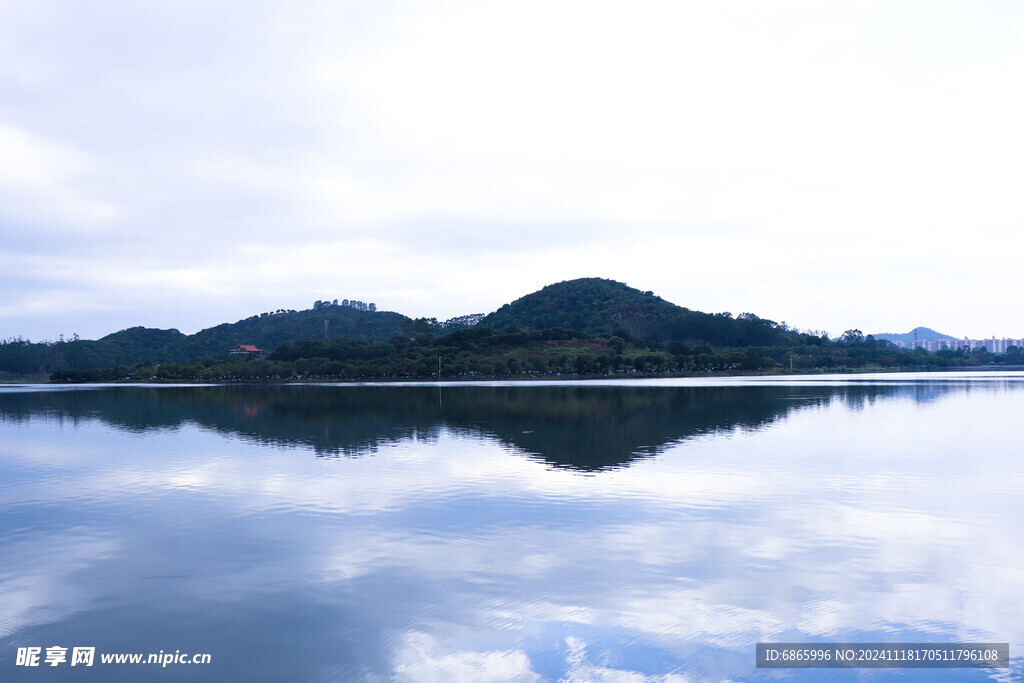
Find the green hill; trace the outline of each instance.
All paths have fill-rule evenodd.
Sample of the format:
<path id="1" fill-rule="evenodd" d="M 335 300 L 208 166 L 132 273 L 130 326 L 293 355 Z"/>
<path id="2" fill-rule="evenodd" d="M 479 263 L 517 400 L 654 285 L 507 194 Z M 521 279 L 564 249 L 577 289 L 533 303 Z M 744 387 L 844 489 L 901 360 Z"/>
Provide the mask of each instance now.
<path id="1" fill-rule="evenodd" d="M 496 329 L 512 326 L 525 330 L 539 330 L 553 328 L 569 329 L 589 334 L 618 333 L 644 337 L 650 321 L 660 317 L 677 315 L 684 309 L 665 301 L 649 292 L 644 292 L 615 281 L 598 278 L 583 278 L 552 284 L 503 306 L 483 319 L 479 324 Z"/>
<path id="2" fill-rule="evenodd" d="M 549 285 L 502 307 L 482 320 L 479 324 L 499 330 L 509 326 L 525 330 L 560 328 L 577 331 L 587 335 L 606 334 L 630 339 L 659 342 L 691 340 L 726 346 L 773 345 L 783 343 L 788 333 L 782 326 L 746 312 L 735 319 L 728 313 L 711 314 L 690 310 L 664 300 L 650 291 L 641 291 L 619 282 L 600 278 L 582 278 Z"/>
<path id="3" fill-rule="evenodd" d="M 192 336 L 187 356 L 200 359 L 204 355 L 222 356 L 230 348 L 239 344 L 253 344 L 269 352 L 284 342 L 307 338 L 324 338 L 324 320 L 327 320 L 327 337 L 347 337 L 378 341 L 386 340 L 401 332 L 403 327 L 411 319 L 398 313 L 362 310 L 346 306 L 328 305 L 316 310 L 292 311 L 255 316 L 230 324 L 223 324 L 202 330 Z"/>
<path id="4" fill-rule="evenodd" d="M 609 344 L 620 351 L 624 344 L 635 344 L 638 349 L 661 350 L 680 356 L 704 345 L 726 348 L 783 346 L 797 344 L 820 344 L 824 340 L 799 333 L 746 312 L 735 318 L 729 313 L 711 314 L 690 310 L 619 282 L 600 278 L 584 278 L 552 284 L 502 307 L 460 333 L 458 324 L 439 325 L 434 319 L 413 320 L 398 313 L 376 311 L 374 306 L 356 302 L 316 302 L 312 309 L 301 311 L 280 310 L 208 328 L 187 336 L 176 329 L 128 328 L 96 340 L 78 340 L 34 344 L 19 339 L 0 342 L 0 372 L 21 375 L 48 373 L 58 369 L 77 370 L 110 369 L 116 378 L 121 368 L 138 365 L 188 363 L 225 360 L 230 349 L 242 344 L 254 345 L 268 352 L 302 340 L 323 342 L 325 320 L 329 339 L 364 343 L 388 341 L 397 336 L 427 344 L 433 337 L 451 337 L 450 344 L 490 349 L 497 344 L 505 355 L 515 345 L 547 345 L 553 348 L 535 349 L 540 356 L 555 353 L 558 368 L 574 363 L 578 344 L 567 341 L 574 351 L 554 349 L 568 339 L 588 339 L 602 349 Z M 534 334 L 549 330 L 555 335 L 518 337 L 518 332 Z M 399 354 L 401 343 L 385 353 L 379 349 L 373 353 Z M 346 355 L 334 348 L 333 355 Z M 544 369 L 552 366 L 548 357 Z"/>
<path id="5" fill-rule="evenodd" d="M 161 329 L 134 327 L 110 334 L 98 340 L 77 340 L 54 343 L 35 343 L 12 341 L 0 344 L 0 371 L 16 374 L 27 374 L 49 372 L 57 368 L 94 369 L 134 365 L 151 361 L 155 363 L 175 363 L 225 358 L 230 349 L 241 344 L 251 344 L 269 352 L 284 342 L 308 338 L 324 338 L 324 320 L 328 320 L 328 337 L 347 337 L 376 341 L 390 339 L 413 322 L 399 313 L 360 309 L 355 307 L 325 304 L 317 308 L 300 311 L 282 311 L 254 316 L 232 323 L 224 323 L 187 336 L 176 329 Z"/>
<path id="6" fill-rule="evenodd" d="M 207 358 L 223 358 L 230 349 L 241 344 L 251 344 L 269 352 L 284 342 L 307 338 L 323 338 L 326 319 L 328 337 L 348 337 L 378 341 L 385 340 L 399 333 L 409 318 L 398 313 L 369 311 L 343 306 L 327 306 L 317 310 L 285 311 L 254 316 L 232 323 L 225 323 L 202 330 L 192 335 L 184 335 L 176 330 L 159 330 L 137 327 L 115 333 L 102 338 L 92 344 L 103 345 L 115 357 L 115 364 L 132 364 L 149 360 L 157 362 L 179 362 Z M 102 367 L 102 365 L 91 365 L 86 367 Z"/>

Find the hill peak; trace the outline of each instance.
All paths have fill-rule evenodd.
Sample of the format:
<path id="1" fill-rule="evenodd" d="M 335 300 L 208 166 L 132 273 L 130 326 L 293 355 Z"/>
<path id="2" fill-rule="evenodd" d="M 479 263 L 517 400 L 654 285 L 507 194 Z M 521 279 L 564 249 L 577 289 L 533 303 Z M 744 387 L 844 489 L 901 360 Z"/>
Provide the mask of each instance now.
<path id="1" fill-rule="evenodd" d="M 483 319 L 480 324 L 494 328 L 515 327 L 527 330 L 538 330 L 559 327 L 589 334 L 627 334 L 638 338 L 650 336 L 649 325 L 636 325 L 640 317 L 653 318 L 659 315 L 678 315 L 686 310 L 655 296 L 651 291 L 644 292 L 617 281 L 595 277 L 588 277 L 554 283 L 503 306 Z"/>
<path id="2" fill-rule="evenodd" d="M 877 333 L 873 335 L 876 339 L 882 339 L 895 342 L 900 341 L 907 343 L 915 342 L 915 339 L 923 341 L 938 341 L 942 339 L 956 339 L 957 337 L 939 332 L 927 327 L 919 326 L 906 333 Z"/>

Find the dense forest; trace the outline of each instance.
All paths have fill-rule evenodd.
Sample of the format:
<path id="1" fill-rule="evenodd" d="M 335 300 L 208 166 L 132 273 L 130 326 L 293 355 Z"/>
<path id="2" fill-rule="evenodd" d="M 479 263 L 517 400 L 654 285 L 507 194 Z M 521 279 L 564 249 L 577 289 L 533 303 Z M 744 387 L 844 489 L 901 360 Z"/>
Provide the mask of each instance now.
<path id="1" fill-rule="evenodd" d="M 479 324 L 498 329 L 511 325 L 526 330 L 539 330 L 557 327 L 576 331 L 589 335 L 607 335 L 642 341 L 666 342 L 693 340 L 724 347 L 770 346 L 800 341 L 811 342 L 811 335 L 802 335 L 783 326 L 745 312 L 734 319 L 730 313 L 710 314 L 687 309 L 666 301 L 649 291 L 643 292 L 614 281 L 597 278 L 584 278 L 553 284 L 504 306 L 483 319 Z"/>
<path id="2" fill-rule="evenodd" d="M 795 343 L 773 346 L 715 347 L 705 343 L 637 341 L 616 336 L 594 335 L 558 328 L 525 332 L 512 327 L 499 331 L 479 326 L 443 335 L 424 333 L 413 339 L 398 335 L 385 342 L 348 338 L 306 339 L 281 345 L 265 359 L 213 361 L 111 368 L 104 370 L 59 370 L 50 379 L 67 382 L 133 380 L 205 381 L 356 380 L 462 378 L 651 376 L 656 375 L 780 371 L 845 371 L 857 369 L 931 369 L 1024 361 L 1019 349 L 1003 354 L 989 354 L 983 351 L 906 351 L 852 331 L 835 340 L 815 336 L 816 343 Z"/>
<path id="3" fill-rule="evenodd" d="M 144 380 L 201 381 L 244 381 L 373 379 L 466 378 L 507 377 L 612 376 L 789 371 L 843 371 L 857 369 L 932 368 L 1024 363 L 1020 348 L 999 355 L 980 350 L 907 351 L 854 329 L 833 340 L 826 334 L 801 331 L 752 314 L 704 313 L 680 307 L 656 296 L 610 280 L 587 278 L 554 284 L 506 305 L 474 325 L 442 324 L 433 319 L 411 319 L 396 313 L 376 311 L 372 305 L 351 306 L 318 301 L 310 311 L 278 311 L 185 335 L 175 330 L 131 328 L 94 341 L 76 339 L 45 343 L 9 340 L 0 343 L 0 371 L 12 376 L 48 374 L 53 382 Z M 260 357 L 243 359 L 227 355 L 229 349 L 240 344 L 254 344 L 267 352 Z"/>

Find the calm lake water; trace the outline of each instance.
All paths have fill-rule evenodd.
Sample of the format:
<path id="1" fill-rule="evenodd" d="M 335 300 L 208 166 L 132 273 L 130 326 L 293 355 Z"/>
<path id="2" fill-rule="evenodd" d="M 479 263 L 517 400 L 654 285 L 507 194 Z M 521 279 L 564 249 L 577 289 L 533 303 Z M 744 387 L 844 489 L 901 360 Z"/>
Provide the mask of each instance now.
<path id="1" fill-rule="evenodd" d="M 853 680 L 1020 680 L 1024 650 L 1024 373 L 947 374 L 515 384 L 232 386 L 0 387 L 0 680 L 502 681 Z M 999 670 L 757 670 L 754 643 L 765 641 L 890 642 L 1010 642 L 1012 668 Z M 95 647 L 95 666 L 17 666 L 16 650 L 37 647 Z M 100 653 L 158 653 L 210 653 L 207 665 L 101 665 Z"/>

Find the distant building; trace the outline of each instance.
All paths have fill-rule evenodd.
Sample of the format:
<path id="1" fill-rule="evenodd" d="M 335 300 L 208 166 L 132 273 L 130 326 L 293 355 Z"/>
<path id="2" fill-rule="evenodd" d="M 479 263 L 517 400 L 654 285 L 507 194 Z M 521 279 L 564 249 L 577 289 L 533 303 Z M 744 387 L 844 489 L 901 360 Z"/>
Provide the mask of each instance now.
<path id="1" fill-rule="evenodd" d="M 439 325 L 443 328 L 469 326 L 477 325 L 486 315 L 479 313 L 450 318 Z"/>
<path id="2" fill-rule="evenodd" d="M 264 352 L 255 346 L 253 345 L 240 345 L 229 350 L 229 355 L 233 356 L 237 356 L 245 358 L 258 358 L 262 356 Z"/>
<path id="3" fill-rule="evenodd" d="M 905 343 L 901 341 L 893 342 L 898 348 L 919 348 L 933 352 L 945 349 L 954 350 L 965 348 L 971 351 L 983 348 L 992 353 L 1004 353 L 1012 346 L 1019 348 L 1024 348 L 1024 339 L 1002 338 L 993 337 L 989 339 L 970 339 L 966 337 L 961 340 L 948 339 L 932 340 L 916 340 L 916 342 Z"/>

